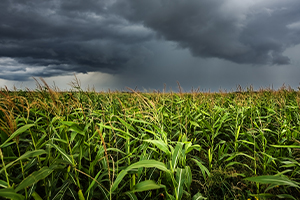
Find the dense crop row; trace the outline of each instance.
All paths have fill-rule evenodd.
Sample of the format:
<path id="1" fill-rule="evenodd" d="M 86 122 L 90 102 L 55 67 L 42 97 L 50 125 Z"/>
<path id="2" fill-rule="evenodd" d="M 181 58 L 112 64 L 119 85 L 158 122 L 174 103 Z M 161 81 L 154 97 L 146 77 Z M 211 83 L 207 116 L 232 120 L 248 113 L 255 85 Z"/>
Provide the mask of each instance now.
<path id="1" fill-rule="evenodd" d="M 77 87 L 77 91 L 60 92 L 49 87 L 46 83 L 35 91 L 21 91 L 13 92 L 3 89 L 1 93 L 0 108 L 0 196 L 15 199 L 89 199 L 220 199 L 295 198 L 300 195 L 299 189 L 300 149 L 299 133 L 300 129 L 300 114 L 299 109 L 300 93 L 292 90 L 282 89 L 278 91 L 267 90 L 258 92 L 214 93 L 133 93 L 110 92 L 106 93 L 86 92 Z"/>

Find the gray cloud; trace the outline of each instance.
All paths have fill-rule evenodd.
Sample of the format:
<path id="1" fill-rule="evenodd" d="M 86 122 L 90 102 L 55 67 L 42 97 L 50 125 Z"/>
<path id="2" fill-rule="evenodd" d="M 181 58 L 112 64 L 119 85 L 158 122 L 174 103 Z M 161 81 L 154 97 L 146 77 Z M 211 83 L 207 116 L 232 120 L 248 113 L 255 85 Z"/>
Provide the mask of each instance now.
<path id="1" fill-rule="evenodd" d="M 151 47 L 155 40 L 165 43 L 171 41 L 178 45 L 177 48 L 188 49 L 193 56 L 205 58 L 217 58 L 241 64 L 260 65 L 285 65 L 290 63 L 290 58 L 282 54 L 286 49 L 300 43 L 300 2 L 296 0 L 288 0 L 284 1 L 276 0 L 223 0 L 191 0 L 187 1 L 177 0 L 155 0 L 147 1 L 125 0 L 51 0 L 47 1 L 31 0 L 0 0 L 0 7 L 0 78 L 12 80 L 26 80 L 31 76 L 48 77 L 75 73 L 102 72 L 113 74 L 122 73 L 127 70 L 131 72 L 138 71 L 147 66 L 151 69 L 151 62 L 158 65 L 165 53 L 153 57 L 155 49 Z M 7 58 L 13 59 L 9 63 L 1 63 L 1 61 L 7 62 Z M 174 62 L 170 59 L 169 67 Z"/>
<path id="2" fill-rule="evenodd" d="M 117 73 L 129 64 L 134 65 L 140 64 L 141 58 L 145 57 L 147 53 L 140 44 L 153 38 L 153 32 L 139 24 L 134 24 L 123 18 L 112 13 L 108 9 L 113 1 L 109 0 L 91 0 L 87 1 L 81 0 L 72 1 L 64 0 L 56 0 L 46 1 L 30 0 L 26 1 L 20 0 L 4 0 L 0 2 L 0 57 L 13 58 L 19 66 L 35 67 L 39 73 L 16 73 L 15 69 L 11 68 L 11 72 L 14 71 L 15 77 L 9 73 L 10 69 L 2 70 L 1 77 L 8 79 L 15 79 L 21 76 L 25 79 L 31 76 L 54 76 L 58 74 L 66 74 L 70 72 L 80 72 L 84 73 L 96 71 L 100 71 L 112 73 Z"/>
<path id="3" fill-rule="evenodd" d="M 291 60 L 282 54 L 286 48 L 300 43 L 299 27 L 300 21 L 300 2 L 296 0 L 281 1 L 275 0 L 256 1 L 244 0 L 246 1 L 232 0 L 221 1 L 215 0 L 191 0 L 187 1 L 177 0 L 170 1 L 166 0 L 138 1 L 132 0 L 125 0 L 115 5 L 115 9 L 128 19 L 134 22 L 140 22 L 156 31 L 164 39 L 177 42 L 180 47 L 189 49 L 194 56 L 207 57 L 214 57 L 244 64 L 288 64 Z"/>

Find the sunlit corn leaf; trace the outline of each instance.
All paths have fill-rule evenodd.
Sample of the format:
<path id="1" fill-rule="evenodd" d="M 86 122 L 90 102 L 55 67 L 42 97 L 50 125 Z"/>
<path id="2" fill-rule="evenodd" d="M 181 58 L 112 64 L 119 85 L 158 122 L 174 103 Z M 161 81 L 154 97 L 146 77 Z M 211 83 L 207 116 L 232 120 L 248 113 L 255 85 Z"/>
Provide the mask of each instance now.
<path id="1" fill-rule="evenodd" d="M 181 155 L 181 152 L 183 145 L 182 143 L 178 142 L 175 147 L 174 151 L 172 153 L 171 169 L 173 171 L 175 170 L 179 159 Z"/>
<path id="2" fill-rule="evenodd" d="M 33 200 L 43 200 L 40 196 L 36 191 L 34 191 L 31 196 L 35 199 Z M 54 200 L 54 199 L 53 198 L 53 200 Z"/>
<path id="3" fill-rule="evenodd" d="M 300 148 L 300 145 L 269 145 L 276 148 Z"/>
<path id="4" fill-rule="evenodd" d="M 33 173 L 24 179 L 18 186 L 15 190 L 17 192 L 27 187 L 32 185 L 33 184 L 38 182 L 38 181 L 43 179 L 50 175 L 53 171 L 53 169 L 51 169 L 45 166 L 38 171 L 33 172 Z"/>
<path id="5" fill-rule="evenodd" d="M 27 124 L 23 126 L 16 130 L 5 142 L 0 145 L 0 147 L 1 149 L 4 145 L 17 136 L 21 134 L 36 124 Z"/>
<path id="6" fill-rule="evenodd" d="M 144 160 L 137 162 L 131 165 L 124 170 L 121 171 L 114 182 L 111 188 L 111 192 L 115 191 L 119 184 L 123 179 L 125 175 L 126 175 L 129 170 L 141 168 L 143 167 L 148 168 L 154 167 L 166 172 L 170 172 L 169 171 L 166 167 L 164 163 L 154 160 Z"/>
<path id="7" fill-rule="evenodd" d="M 4 189 L 0 189 L 0 197 L 3 197 L 8 199 L 17 200 L 23 200 L 26 198 L 22 195 L 17 193 L 16 192 L 13 188 L 2 188 Z"/>
<path id="8" fill-rule="evenodd" d="M 169 172 L 169 171 L 165 165 L 164 163 L 154 160 L 143 160 L 138 162 L 137 162 L 133 164 L 126 168 L 127 171 L 131 170 L 131 169 L 144 167 L 149 168 L 154 167 L 163 171 L 168 172 Z"/>
<path id="9" fill-rule="evenodd" d="M 201 148 L 201 146 L 197 144 L 196 145 L 192 145 L 188 147 L 185 153 L 186 154 L 187 154 L 193 150 L 195 149 L 199 151 Z"/>
<path id="10" fill-rule="evenodd" d="M 79 189 L 77 193 L 78 195 L 79 200 L 85 200 L 85 198 L 81 189 Z"/>
<path id="11" fill-rule="evenodd" d="M 266 184 L 283 185 L 291 186 L 293 187 L 300 188 L 298 183 L 289 179 L 285 177 L 276 176 L 268 175 L 264 175 L 266 176 L 261 176 L 245 178 L 245 180 L 246 180 L 259 183 L 262 184 Z"/>
<path id="12" fill-rule="evenodd" d="M 152 190 L 163 188 L 166 188 L 164 187 L 166 186 L 157 184 L 152 180 L 145 180 L 147 181 L 143 181 L 139 183 L 134 186 L 134 190 L 130 191 L 131 192 L 140 192 Z"/>
<path id="13" fill-rule="evenodd" d="M 191 125 L 196 127 L 200 127 L 198 123 L 194 121 L 190 121 L 190 123 Z"/>
<path id="14" fill-rule="evenodd" d="M 162 140 L 145 140 L 143 141 L 148 142 L 153 144 L 162 151 L 164 152 L 169 156 L 171 155 L 171 151 L 170 153 L 167 143 L 166 145 Z"/>
<path id="15" fill-rule="evenodd" d="M 0 187 L 7 188 L 8 187 L 8 183 L 6 181 L 2 180 L 0 180 Z"/>
<path id="16" fill-rule="evenodd" d="M 177 168 L 176 171 L 176 181 L 178 185 L 177 184 L 176 193 L 176 199 L 181 199 L 183 194 L 183 187 L 185 182 L 185 178 L 186 174 L 185 169 Z"/>
<path id="17" fill-rule="evenodd" d="M 204 200 L 208 198 L 203 197 L 201 193 L 198 192 L 198 193 L 193 196 L 192 200 Z"/>

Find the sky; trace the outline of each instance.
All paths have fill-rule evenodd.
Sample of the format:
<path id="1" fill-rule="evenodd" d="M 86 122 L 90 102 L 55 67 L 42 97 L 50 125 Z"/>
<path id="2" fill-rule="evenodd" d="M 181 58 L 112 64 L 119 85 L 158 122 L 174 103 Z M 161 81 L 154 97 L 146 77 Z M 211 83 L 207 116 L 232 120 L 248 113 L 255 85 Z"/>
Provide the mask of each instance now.
<path id="1" fill-rule="evenodd" d="M 35 79 L 43 78 L 50 86 L 56 86 L 63 90 L 70 90 L 70 84 L 74 79 L 74 74 L 80 80 L 82 89 L 95 87 L 96 91 L 119 90 L 126 90 L 126 87 L 135 88 L 141 91 L 164 90 L 178 91 L 178 81 L 185 92 L 195 89 L 202 91 L 236 90 L 238 85 L 246 88 L 252 85 L 255 89 L 264 88 L 279 88 L 284 84 L 298 90 L 300 79 L 300 0 L 294 0 L 150 0 L 49 0 L 45 1 L 35 0 L 0 0 L 0 87 L 36 89 Z"/>

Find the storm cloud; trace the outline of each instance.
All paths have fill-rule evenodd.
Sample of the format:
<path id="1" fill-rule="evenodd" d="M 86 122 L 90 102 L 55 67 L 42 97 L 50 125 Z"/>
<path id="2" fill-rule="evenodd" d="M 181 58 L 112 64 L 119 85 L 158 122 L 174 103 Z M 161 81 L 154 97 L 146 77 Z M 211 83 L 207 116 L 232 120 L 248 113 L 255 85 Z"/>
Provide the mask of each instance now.
<path id="1" fill-rule="evenodd" d="M 178 48 L 188 49 L 193 56 L 204 58 L 218 58 L 240 64 L 263 65 L 285 65 L 290 63 L 290 58 L 282 54 L 286 49 L 300 43 L 300 0 L 281 1 L 277 0 L 226 0 L 222 1 L 216 0 L 153 0 L 149 1 L 125 0 L 51 0 L 47 1 L 31 0 L 0 0 L 0 78 L 10 80 L 26 80 L 31 76 L 48 77 L 76 73 L 101 72 L 113 74 L 118 73 L 130 68 L 139 68 L 149 61 L 154 51 L 149 44 L 154 41 L 166 42 L 171 41 L 175 43 Z"/>
<path id="2" fill-rule="evenodd" d="M 216 0 L 191 0 L 187 1 L 179 0 L 157 0 L 145 1 L 125 0 L 116 5 L 116 8 L 125 18 L 137 23 L 141 22 L 146 26 L 156 31 L 164 39 L 176 42 L 183 48 L 188 48 L 194 56 L 213 58 L 214 57 L 223 59 L 242 64 L 289 64 L 290 59 L 282 54 L 286 48 L 300 43 L 300 11 L 300 1 L 296 0 L 279 1 L 269 0 L 246 0 L 242 1 L 238 0 L 226 0 L 222 1 Z"/>
<path id="3" fill-rule="evenodd" d="M 29 76 L 40 76 L 45 77 L 60 74 L 79 72 L 84 73 L 96 71 L 102 71 L 112 73 L 116 73 L 122 69 L 127 63 L 132 65 L 141 63 L 141 58 L 145 57 L 148 52 L 140 43 L 150 40 L 153 36 L 153 31 L 142 26 L 142 25 L 129 23 L 127 20 L 109 12 L 107 7 L 109 7 L 112 1 L 108 0 L 91 0 L 87 1 L 79 0 L 75 1 L 61 0 L 42 1 L 34 0 L 22 1 L 24 0 L 4 0 L 0 2 L 0 57 L 5 58 L 12 58 L 24 68 L 20 71 L 3 64 L 0 64 L 2 71 L 1 77 L 9 79 L 18 79 L 21 77 L 26 80 L 26 74 Z M 36 67 L 36 72 L 29 70 L 32 67 Z"/>

